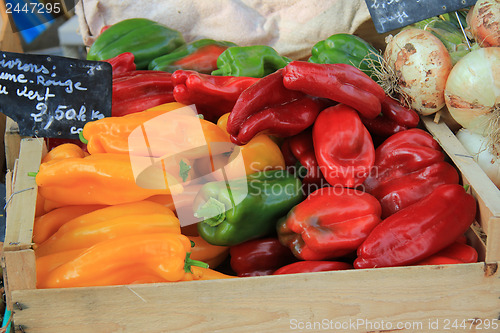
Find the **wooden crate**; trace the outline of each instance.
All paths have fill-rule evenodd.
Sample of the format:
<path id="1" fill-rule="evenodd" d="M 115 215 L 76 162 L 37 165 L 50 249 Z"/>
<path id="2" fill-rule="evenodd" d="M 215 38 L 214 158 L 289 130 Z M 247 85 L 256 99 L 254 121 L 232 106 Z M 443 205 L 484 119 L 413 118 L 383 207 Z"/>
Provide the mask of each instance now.
<path id="1" fill-rule="evenodd" d="M 33 227 L 36 186 L 34 178 L 27 176 L 28 172 L 37 171 L 44 149 L 43 141 L 38 139 L 22 139 L 20 149 L 20 154 L 9 183 L 11 196 L 7 208 L 7 229 L 3 259 L 5 284 L 7 289 L 7 307 L 13 311 L 15 331 L 36 332 L 263 332 L 303 331 L 373 332 L 386 331 L 426 332 L 492 332 L 500 330 L 500 272 L 498 268 L 500 253 L 500 195 L 498 189 L 489 185 L 486 176 L 467 155 L 455 137 L 444 124 L 435 124 L 429 119 L 424 119 L 424 123 L 454 161 L 479 202 L 480 214 L 477 222 L 468 234 L 480 253 L 480 262 L 470 264 L 402 267 L 243 278 L 221 280 L 62 289 L 35 289 L 35 256 L 31 246 L 31 232 Z M 492 325 L 499 325 L 495 331 Z"/>

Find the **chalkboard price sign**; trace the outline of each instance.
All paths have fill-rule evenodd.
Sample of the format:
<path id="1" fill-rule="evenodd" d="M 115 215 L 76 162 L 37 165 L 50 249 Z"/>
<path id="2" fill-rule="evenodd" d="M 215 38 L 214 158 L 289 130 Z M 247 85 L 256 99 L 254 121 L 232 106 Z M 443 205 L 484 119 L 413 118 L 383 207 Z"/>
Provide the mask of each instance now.
<path id="1" fill-rule="evenodd" d="M 25 54 L 6 52 L 0 52 L 0 112 L 11 118 L 18 123 L 20 135 L 54 138 L 77 138 L 85 123 L 106 117 L 111 115 L 112 79 L 112 72 L 111 65 L 105 62 L 89 61 L 56 56 Z"/>
<path id="2" fill-rule="evenodd" d="M 443 0 L 439 1 L 433 0 L 365 0 L 377 32 L 382 33 L 406 26 L 419 21 L 435 16 L 455 11 L 459 9 L 474 5 L 478 0 Z"/>

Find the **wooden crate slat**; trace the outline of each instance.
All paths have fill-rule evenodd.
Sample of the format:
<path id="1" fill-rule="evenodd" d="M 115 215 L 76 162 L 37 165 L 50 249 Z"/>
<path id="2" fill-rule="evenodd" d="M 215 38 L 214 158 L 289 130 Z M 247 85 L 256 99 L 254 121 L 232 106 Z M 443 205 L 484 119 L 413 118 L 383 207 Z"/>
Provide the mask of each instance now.
<path id="1" fill-rule="evenodd" d="M 4 251 L 27 249 L 31 248 L 31 241 L 35 210 L 37 191 L 35 177 L 29 176 L 28 173 L 33 172 L 37 172 L 41 161 L 44 144 L 43 139 L 36 139 L 30 138 L 21 140 L 19 163 L 17 165 L 12 192 L 7 200 L 8 212 L 6 217 L 7 223 L 4 247 Z"/>
<path id="2" fill-rule="evenodd" d="M 290 331 L 294 319 L 298 322 L 366 320 L 374 322 L 391 322 L 394 330 L 398 322 L 422 322 L 424 330 L 416 329 L 405 330 L 411 332 L 433 331 L 428 327 L 430 321 L 439 319 L 441 329 L 445 320 L 477 318 L 494 320 L 500 316 L 500 271 L 495 271 L 491 276 L 486 276 L 484 263 L 458 265 L 371 269 L 282 276 L 271 276 L 225 280 L 199 281 L 160 284 L 22 291 L 13 291 L 13 300 L 21 305 L 25 310 L 15 312 L 16 325 L 20 325 L 28 332 L 44 332 L 50 328 L 50 332 L 120 332 L 124 331 L 149 332 L 183 332 L 187 331 L 206 332 L 277 332 Z M 346 332 L 379 331 L 365 327 L 354 330 L 349 327 Z"/>

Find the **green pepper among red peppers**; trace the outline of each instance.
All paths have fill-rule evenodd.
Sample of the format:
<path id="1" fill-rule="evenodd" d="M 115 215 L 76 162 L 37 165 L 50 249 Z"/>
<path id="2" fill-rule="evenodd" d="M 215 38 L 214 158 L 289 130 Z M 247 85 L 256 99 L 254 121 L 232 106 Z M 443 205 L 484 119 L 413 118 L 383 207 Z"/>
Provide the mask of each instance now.
<path id="1" fill-rule="evenodd" d="M 90 48 L 87 56 L 87 60 L 104 60 L 112 58 L 124 52 L 130 52 L 134 54 L 134 61 L 138 70 L 147 69 L 150 61 L 162 55 L 170 53 L 185 43 L 184 39 L 180 32 L 163 25 L 157 22 L 143 18 L 131 18 L 119 22 L 110 26 L 100 33 Z"/>
<path id="2" fill-rule="evenodd" d="M 366 268 L 399 266 L 414 264 L 437 253 L 454 243 L 459 236 L 465 233 L 474 220 L 476 213 L 476 201 L 473 196 L 467 193 L 462 185 L 456 184 L 443 184 L 434 189 L 432 193 L 419 201 L 389 216 L 374 228 L 358 249 L 354 267 L 359 269 Z"/>

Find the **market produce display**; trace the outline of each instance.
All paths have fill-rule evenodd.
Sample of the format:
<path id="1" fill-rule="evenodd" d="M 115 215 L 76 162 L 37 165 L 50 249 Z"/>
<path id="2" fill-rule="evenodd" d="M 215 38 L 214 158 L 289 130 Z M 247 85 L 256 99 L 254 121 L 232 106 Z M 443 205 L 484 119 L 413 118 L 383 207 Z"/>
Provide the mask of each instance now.
<path id="1" fill-rule="evenodd" d="M 37 264 L 37 288 L 51 288 L 201 280 L 415 265 L 461 264 L 478 261 L 478 254 L 464 236 L 476 217 L 476 200 L 461 183 L 459 173 L 446 157 L 438 142 L 420 126 L 420 117 L 440 117 L 446 109 L 464 131 L 469 130 L 486 139 L 479 149 L 488 150 L 497 170 L 487 174 L 498 177 L 498 138 L 498 123 L 500 80 L 500 42 L 483 31 L 493 23 L 479 16 L 483 11 L 474 8 L 460 12 L 460 16 L 442 15 L 407 27 L 388 39 L 385 50 L 378 50 L 360 37 L 339 33 L 317 43 L 307 60 L 288 59 L 266 45 L 239 46 L 229 41 L 202 39 L 186 44 L 180 33 L 147 19 L 124 20 L 103 30 L 89 50 L 88 59 L 110 62 L 113 70 L 113 116 L 87 123 L 80 134 L 84 147 L 70 143 L 57 146 L 46 154 L 35 177 L 39 192 L 33 238 Z M 493 5 L 487 1 L 478 1 L 477 6 Z M 489 10 L 498 14 L 498 6 Z M 192 219 L 184 220 L 187 211 Z"/>

